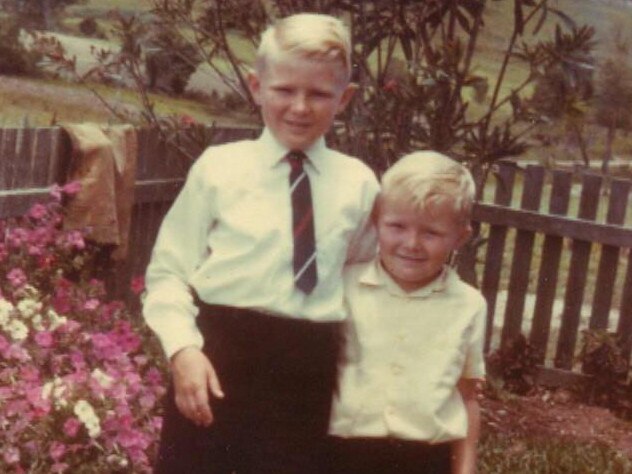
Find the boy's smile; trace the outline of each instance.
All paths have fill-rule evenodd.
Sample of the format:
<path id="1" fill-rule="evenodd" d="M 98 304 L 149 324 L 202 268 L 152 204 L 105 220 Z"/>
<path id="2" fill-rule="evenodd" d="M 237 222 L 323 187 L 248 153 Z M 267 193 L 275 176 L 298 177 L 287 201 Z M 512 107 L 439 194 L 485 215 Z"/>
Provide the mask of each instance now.
<path id="1" fill-rule="evenodd" d="M 289 55 L 273 58 L 268 58 L 263 71 L 251 74 L 249 78 L 250 89 L 256 102 L 260 105 L 264 122 L 279 142 L 289 149 L 296 150 L 305 150 L 327 132 L 333 122 L 335 115 L 343 110 L 353 94 L 353 89 L 345 80 L 342 66 L 337 63 L 313 60 Z"/>
<path id="2" fill-rule="evenodd" d="M 470 227 L 459 221 L 449 203 L 435 204 L 430 209 L 416 210 L 402 204 L 383 199 L 380 203 L 377 225 L 381 262 L 383 267 L 403 290 L 408 292 L 416 290 L 429 283 L 440 274 L 452 251 L 457 250 L 470 236 Z"/>

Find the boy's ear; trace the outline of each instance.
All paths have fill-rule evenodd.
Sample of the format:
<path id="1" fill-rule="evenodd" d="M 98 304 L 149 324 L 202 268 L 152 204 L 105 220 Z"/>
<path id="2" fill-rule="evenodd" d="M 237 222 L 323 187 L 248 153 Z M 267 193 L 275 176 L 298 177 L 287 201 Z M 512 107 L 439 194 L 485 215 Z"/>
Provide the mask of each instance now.
<path id="1" fill-rule="evenodd" d="M 345 88 L 342 94 L 336 113 L 338 114 L 344 111 L 347 106 L 351 100 L 355 92 L 358 88 L 357 84 L 349 83 Z"/>
<path id="2" fill-rule="evenodd" d="M 248 73 L 247 78 L 248 86 L 251 93 L 256 104 L 260 105 L 260 100 L 261 82 L 259 76 L 256 71 L 252 71 Z"/>

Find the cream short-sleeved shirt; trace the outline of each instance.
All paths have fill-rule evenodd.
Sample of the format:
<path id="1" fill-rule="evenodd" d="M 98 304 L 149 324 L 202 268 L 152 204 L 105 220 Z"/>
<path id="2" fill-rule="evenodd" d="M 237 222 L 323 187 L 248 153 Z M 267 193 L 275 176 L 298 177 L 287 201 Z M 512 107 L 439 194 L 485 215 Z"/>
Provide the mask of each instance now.
<path id="1" fill-rule="evenodd" d="M 480 292 L 460 280 L 455 271 L 446 267 L 441 276 L 426 286 L 407 294 L 391 279 L 377 259 L 372 262 L 349 266 L 345 272 L 345 296 L 350 313 L 346 328 L 346 344 L 340 368 L 339 391 L 334 401 L 329 434 L 342 437 L 390 437 L 438 443 L 465 437 L 467 432 L 467 413 L 456 384 L 460 378 L 481 379 L 485 376 L 483 350 L 486 316 L 486 303 Z"/>

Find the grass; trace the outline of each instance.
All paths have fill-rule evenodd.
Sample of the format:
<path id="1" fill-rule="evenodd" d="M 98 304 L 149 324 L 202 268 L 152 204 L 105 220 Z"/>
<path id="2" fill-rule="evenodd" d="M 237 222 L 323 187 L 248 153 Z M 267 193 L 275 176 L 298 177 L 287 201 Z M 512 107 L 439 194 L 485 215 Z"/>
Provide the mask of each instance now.
<path id="1" fill-rule="evenodd" d="M 12 85 L 6 86 L 7 82 L 0 82 L 0 126 L 5 127 L 23 126 L 26 122 L 30 126 L 49 126 L 53 122 L 70 122 L 91 121 L 104 123 L 117 121 L 88 88 L 56 79 L 37 79 L 31 78 L 27 79 L 12 79 Z M 176 116 L 187 115 L 199 122 L 209 124 L 215 121 L 227 125 L 242 125 L 246 120 L 239 117 L 228 117 L 220 111 L 216 113 L 202 100 L 151 94 L 150 98 L 154 101 L 156 112 L 163 116 Z M 93 83 L 92 87 L 112 103 L 130 110 L 140 110 L 140 101 L 135 91 Z"/>
<path id="2" fill-rule="evenodd" d="M 500 437 L 496 435 L 484 435 L 479 444 L 479 457 L 478 470 L 479 474 L 554 474 L 561 473 L 584 474 L 619 474 L 632 473 L 632 461 L 619 452 L 609 447 L 596 443 L 587 443 L 574 440 L 548 438 L 544 439 L 517 437 Z"/>

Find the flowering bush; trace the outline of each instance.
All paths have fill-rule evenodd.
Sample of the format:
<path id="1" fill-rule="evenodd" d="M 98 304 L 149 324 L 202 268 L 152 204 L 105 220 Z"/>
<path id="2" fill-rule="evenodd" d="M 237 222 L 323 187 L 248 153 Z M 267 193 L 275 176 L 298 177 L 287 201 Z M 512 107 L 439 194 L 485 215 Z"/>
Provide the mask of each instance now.
<path id="1" fill-rule="evenodd" d="M 124 304 L 118 301 L 107 301 L 103 283 L 89 275 L 97 250 L 84 240 L 82 232 L 61 230 L 61 197 L 77 190 L 71 186 L 53 189 L 53 200 L 47 204 L 37 204 L 23 217 L 0 223 L 0 446 L 0 472 L 59 473 L 149 473 L 161 421 L 157 402 L 164 392 L 163 376 L 155 346 Z"/>

